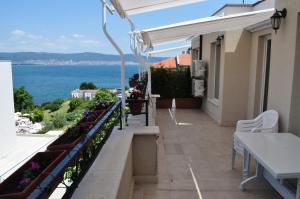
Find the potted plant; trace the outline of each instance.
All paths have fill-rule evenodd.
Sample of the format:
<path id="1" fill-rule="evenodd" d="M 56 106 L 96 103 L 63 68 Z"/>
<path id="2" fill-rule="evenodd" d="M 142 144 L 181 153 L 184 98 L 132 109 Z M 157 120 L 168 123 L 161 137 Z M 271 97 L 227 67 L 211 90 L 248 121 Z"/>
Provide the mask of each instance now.
<path id="1" fill-rule="evenodd" d="M 134 100 L 142 99 L 143 96 L 143 92 L 139 90 L 133 90 L 130 94 L 128 98 L 129 100 L 128 104 L 130 111 L 132 115 L 136 115 L 141 114 L 142 107 L 143 103 L 138 101 L 136 101 Z"/>
<path id="2" fill-rule="evenodd" d="M 134 87 L 138 84 L 139 74 L 135 74 L 130 78 L 129 79 L 129 85 L 130 87 Z"/>
<path id="3" fill-rule="evenodd" d="M 66 153 L 65 151 L 59 151 L 51 152 L 39 152 L 29 160 L 9 177 L 0 184 L 0 198 L 15 199 L 22 199 L 27 197 L 42 181 L 54 168 L 58 163 L 62 160 Z"/>
<path id="4" fill-rule="evenodd" d="M 68 151 L 75 147 L 82 139 L 83 137 L 88 131 L 91 127 L 92 126 L 85 126 L 77 125 L 77 126 L 69 128 L 65 133 L 47 147 L 47 150 L 51 151 L 62 150 L 66 150 Z"/>

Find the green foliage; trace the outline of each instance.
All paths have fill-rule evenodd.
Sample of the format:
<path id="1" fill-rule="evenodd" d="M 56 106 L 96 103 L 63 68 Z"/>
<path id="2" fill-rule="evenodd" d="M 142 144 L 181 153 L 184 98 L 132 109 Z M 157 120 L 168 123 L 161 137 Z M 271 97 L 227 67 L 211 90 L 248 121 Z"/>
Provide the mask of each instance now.
<path id="1" fill-rule="evenodd" d="M 152 93 L 159 94 L 160 94 L 161 98 L 174 98 L 174 78 L 172 78 L 172 72 L 169 70 L 162 68 L 158 68 L 160 69 L 153 69 L 151 70 L 152 86 Z"/>
<path id="2" fill-rule="evenodd" d="M 44 124 L 44 128 L 37 133 L 40 134 L 44 134 L 51 130 L 55 129 L 55 128 L 52 122 L 50 121 L 45 121 Z"/>
<path id="3" fill-rule="evenodd" d="M 73 111 L 80 106 L 83 102 L 84 101 L 78 98 L 72 98 L 70 101 L 69 105 L 69 109 L 68 112 L 72 112 Z"/>
<path id="4" fill-rule="evenodd" d="M 21 87 L 19 88 L 14 90 L 14 103 L 15 111 L 18 112 L 24 112 L 29 111 L 33 109 L 35 105 L 34 106 L 33 98 L 25 89 L 25 87 Z"/>
<path id="5" fill-rule="evenodd" d="M 59 98 L 57 99 L 52 102 L 48 102 L 44 103 L 41 105 L 44 110 L 50 110 L 50 112 L 52 112 L 57 111 L 60 107 L 61 109 L 61 107 L 64 102 L 64 100 Z"/>
<path id="6" fill-rule="evenodd" d="M 32 120 L 35 124 L 35 122 L 39 122 L 43 121 L 44 117 L 44 113 L 43 110 L 39 108 L 35 108 L 32 112 Z"/>
<path id="7" fill-rule="evenodd" d="M 188 98 L 192 96 L 191 91 L 192 93 L 192 82 L 189 69 L 170 70 L 162 68 L 158 68 L 160 69 L 153 69 L 151 70 L 152 82 L 152 93 L 159 94 L 163 98 Z"/>
<path id="8" fill-rule="evenodd" d="M 82 82 L 80 86 L 80 90 L 93 90 L 97 89 L 96 85 L 94 83 L 90 82 Z"/>
<path id="9" fill-rule="evenodd" d="M 94 99 L 95 101 L 104 100 L 110 102 L 115 102 L 117 101 L 117 97 L 112 93 L 108 90 L 106 89 L 103 89 L 99 90 L 96 94 Z"/>
<path id="10" fill-rule="evenodd" d="M 70 122 L 75 122 L 75 123 L 79 122 L 82 117 L 82 114 L 83 110 L 81 109 L 77 109 L 73 111 L 68 113 L 66 116 L 66 120 Z"/>
<path id="11" fill-rule="evenodd" d="M 175 98 L 188 98 L 192 97 L 192 80 L 190 74 L 190 69 L 182 69 L 177 71 L 175 79 L 176 84 L 174 84 L 175 86 Z"/>
<path id="12" fill-rule="evenodd" d="M 57 129 L 64 127 L 66 124 L 66 122 L 65 115 L 60 113 L 58 113 L 54 115 L 52 121 L 54 128 Z"/>

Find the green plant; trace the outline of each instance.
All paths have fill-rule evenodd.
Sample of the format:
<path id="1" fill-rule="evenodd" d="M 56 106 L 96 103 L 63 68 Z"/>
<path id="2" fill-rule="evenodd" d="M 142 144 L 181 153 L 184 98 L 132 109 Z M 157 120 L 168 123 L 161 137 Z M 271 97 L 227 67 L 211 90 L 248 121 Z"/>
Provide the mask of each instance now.
<path id="1" fill-rule="evenodd" d="M 45 121 L 44 124 L 43 130 L 42 128 L 37 134 L 44 134 L 48 132 L 49 131 L 54 129 L 54 126 L 52 121 Z"/>
<path id="2" fill-rule="evenodd" d="M 83 110 L 79 109 L 77 109 L 71 112 L 67 113 L 66 118 L 67 121 L 71 122 L 75 122 L 75 123 L 79 122 L 82 118 L 82 116 Z"/>
<path id="3" fill-rule="evenodd" d="M 47 102 L 42 104 L 41 106 L 42 106 L 44 110 L 50 110 L 50 112 L 52 112 L 57 111 L 60 107 L 61 109 L 61 107 L 64 102 L 64 100 L 59 98 L 57 99 L 52 102 Z"/>
<path id="4" fill-rule="evenodd" d="M 68 112 L 72 112 L 73 111 L 80 106 L 83 102 L 84 101 L 78 98 L 72 98 L 70 101 L 69 105 L 69 109 Z"/>
<path id="5" fill-rule="evenodd" d="M 97 89 L 96 85 L 94 83 L 90 82 L 82 82 L 80 86 L 80 90 L 93 90 Z"/>
<path id="6" fill-rule="evenodd" d="M 34 123 L 36 122 L 40 122 L 43 121 L 44 117 L 44 113 L 42 109 L 38 108 L 35 108 L 32 112 L 32 118 L 31 118 Z"/>
<path id="7" fill-rule="evenodd" d="M 33 109 L 35 105 L 33 101 L 33 97 L 25 90 L 25 87 L 21 87 L 17 89 L 14 89 L 14 103 L 15 111 L 18 112 L 22 112 L 29 111 Z"/>
<path id="8" fill-rule="evenodd" d="M 96 100 L 94 101 L 104 100 L 110 102 L 116 102 L 117 100 L 117 99 L 116 95 L 115 95 L 108 90 L 106 89 L 103 89 L 99 90 L 96 94 L 94 99 Z"/>
<path id="9" fill-rule="evenodd" d="M 60 113 L 58 113 L 54 115 L 52 121 L 54 128 L 57 129 L 64 127 L 66 124 L 66 122 L 65 115 Z"/>
<path id="10" fill-rule="evenodd" d="M 175 73 L 174 77 L 176 84 L 174 84 L 175 86 L 175 98 L 188 98 L 192 97 L 192 80 L 190 74 L 190 69 L 180 69 L 177 71 L 172 72 Z"/>
<path id="11" fill-rule="evenodd" d="M 151 70 L 152 80 L 152 93 L 159 94 L 160 94 L 161 98 L 173 98 L 174 96 L 174 92 L 175 88 L 174 85 L 175 83 L 174 78 L 172 75 L 172 71 L 162 68 L 158 68 L 160 69 L 153 69 Z"/>

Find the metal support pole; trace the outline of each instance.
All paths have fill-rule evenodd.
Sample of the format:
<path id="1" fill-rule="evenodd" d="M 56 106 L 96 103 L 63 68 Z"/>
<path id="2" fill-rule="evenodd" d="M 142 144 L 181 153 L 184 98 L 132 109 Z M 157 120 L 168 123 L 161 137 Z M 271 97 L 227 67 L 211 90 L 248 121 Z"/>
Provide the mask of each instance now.
<path id="1" fill-rule="evenodd" d="M 147 65 L 146 63 L 147 69 L 147 71 L 148 75 L 147 73 L 148 77 L 148 92 L 150 99 L 152 94 L 151 78 L 151 68 L 149 62 L 149 53 L 147 56 Z"/>
<path id="2" fill-rule="evenodd" d="M 122 111 L 121 113 L 122 123 L 125 124 L 125 97 L 126 99 L 125 92 L 125 59 L 124 54 L 121 49 L 112 38 L 107 31 L 106 26 L 106 13 L 108 5 L 107 6 L 106 0 L 102 0 L 102 28 L 105 35 L 110 42 L 120 55 L 121 59 L 121 91 L 122 97 L 121 102 L 122 100 Z"/>

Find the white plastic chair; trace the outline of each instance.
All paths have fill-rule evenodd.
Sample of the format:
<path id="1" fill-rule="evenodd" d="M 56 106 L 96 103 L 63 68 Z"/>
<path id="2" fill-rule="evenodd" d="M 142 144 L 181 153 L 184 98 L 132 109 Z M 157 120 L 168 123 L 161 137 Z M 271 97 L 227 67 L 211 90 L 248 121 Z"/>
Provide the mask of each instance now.
<path id="1" fill-rule="evenodd" d="M 277 111 L 273 110 L 269 110 L 262 113 L 254 119 L 252 120 L 241 120 L 237 122 L 236 131 L 234 134 L 233 140 L 232 159 L 232 168 L 234 168 L 236 153 L 238 153 L 242 155 L 244 154 L 244 147 L 242 143 L 235 137 L 236 132 L 240 132 L 259 133 L 278 133 L 278 120 L 279 116 Z"/>

